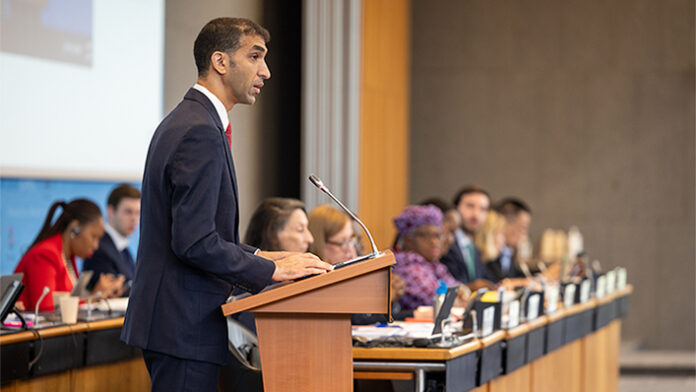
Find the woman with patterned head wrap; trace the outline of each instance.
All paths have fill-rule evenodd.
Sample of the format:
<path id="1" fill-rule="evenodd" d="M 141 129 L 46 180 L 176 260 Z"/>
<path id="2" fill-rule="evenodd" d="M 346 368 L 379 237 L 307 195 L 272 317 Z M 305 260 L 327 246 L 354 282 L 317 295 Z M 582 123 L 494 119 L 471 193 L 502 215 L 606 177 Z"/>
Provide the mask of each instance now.
<path id="1" fill-rule="evenodd" d="M 422 305 L 431 305 L 439 285 L 437 280 L 441 280 L 449 286 L 456 286 L 461 283 L 455 280 L 444 265 L 439 262 L 441 251 L 441 242 L 443 238 L 442 227 L 443 214 L 436 206 L 430 205 L 426 206 L 409 206 L 398 216 L 393 220 L 399 234 L 399 248 L 394 252 L 397 263 L 394 270 L 405 281 L 406 287 L 405 292 L 399 301 L 405 309 L 414 309 Z"/>

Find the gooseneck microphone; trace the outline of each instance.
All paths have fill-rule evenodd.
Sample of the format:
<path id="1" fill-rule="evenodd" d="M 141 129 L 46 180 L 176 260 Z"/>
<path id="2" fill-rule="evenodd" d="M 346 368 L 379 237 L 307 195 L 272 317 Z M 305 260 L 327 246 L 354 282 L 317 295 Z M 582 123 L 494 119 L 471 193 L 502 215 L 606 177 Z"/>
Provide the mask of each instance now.
<path id="1" fill-rule="evenodd" d="M 371 234 L 367 228 L 360 219 L 343 204 L 340 200 L 336 198 L 320 179 L 313 174 L 309 174 L 309 179 L 316 187 L 325 193 L 334 201 L 354 220 L 359 224 L 367 235 L 371 245 L 372 251 L 372 255 L 378 255 L 379 251 L 375 243 Z"/>
<path id="2" fill-rule="evenodd" d="M 40 305 L 44 298 L 50 291 L 50 290 L 49 286 L 44 286 L 42 293 L 37 302 L 35 306 L 34 319 L 34 325 L 38 327 L 39 321 L 38 317 L 39 309 Z"/>

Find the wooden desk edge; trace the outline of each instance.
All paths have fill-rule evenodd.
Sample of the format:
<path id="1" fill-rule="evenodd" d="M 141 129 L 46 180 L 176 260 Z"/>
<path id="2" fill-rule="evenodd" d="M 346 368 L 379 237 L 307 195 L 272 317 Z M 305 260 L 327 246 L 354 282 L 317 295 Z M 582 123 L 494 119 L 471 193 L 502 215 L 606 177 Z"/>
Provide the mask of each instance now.
<path id="1" fill-rule="evenodd" d="M 529 330 L 529 325 L 526 323 L 517 326 L 513 328 L 507 329 L 505 332 L 505 339 L 511 339 L 519 336 L 528 332 Z"/>
<path id="2" fill-rule="evenodd" d="M 48 338 L 65 335 L 114 328 L 121 328 L 125 317 L 118 318 L 101 320 L 92 322 L 81 322 L 76 324 L 59 326 L 36 330 L 37 333 L 43 338 Z M 35 333 L 31 331 L 24 331 L 0 336 L 0 346 L 38 339 Z"/>
<path id="3" fill-rule="evenodd" d="M 97 321 L 91 322 L 86 323 L 89 331 L 93 331 L 106 329 L 117 328 L 121 328 L 126 317 L 120 317 L 118 318 L 101 320 Z"/>
<path id="4" fill-rule="evenodd" d="M 498 330 L 487 336 L 479 339 L 483 348 L 490 346 L 505 338 L 506 334 L 506 332 L 502 330 Z"/>
<path id="5" fill-rule="evenodd" d="M 552 313 L 542 316 L 547 319 L 548 323 L 551 323 L 559 320 L 565 317 L 565 310 L 563 309 L 559 309 Z"/>
<path id="6" fill-rule="evenodd" d="M 611 293 L 606 294 L 603 298 L 597 300 L 599 305 L 603 305 L 613 301 L 619 298 L 632 294 L 633 290 L 633 286 L 629 284 L 624 288 L 619 290 L 616 290 Z"/>
<path id="7" fill-rule="evenodd" d="M 535 319 L 527 322 L 526 325 L 528 326 L 529 330 L 530 331 L 545 325 L 548 324 L 548 319 L 542 315 Z"/>
<path id="8" fill-rule="evenodd" d="M 383 347 L 371 348 L 353 347 L 353 360 L 371 360 L 382 359 L 405 360 L 449 360 L 478 350 L 482 347 L 479 340 L 472 341 L 449 349 L 443 348 L 437 348 Z"/>
<path id="9" fill-rule="evenodd" d="M 584 311 L 592 309 L 597 306 L 596 302 L 592 300 L 588 300 L 588 302 L 577 304 L 575 304 L 569 308 L 565 309 L 565 312 L 564 317 L 566 317 L 583 312 Z"/>

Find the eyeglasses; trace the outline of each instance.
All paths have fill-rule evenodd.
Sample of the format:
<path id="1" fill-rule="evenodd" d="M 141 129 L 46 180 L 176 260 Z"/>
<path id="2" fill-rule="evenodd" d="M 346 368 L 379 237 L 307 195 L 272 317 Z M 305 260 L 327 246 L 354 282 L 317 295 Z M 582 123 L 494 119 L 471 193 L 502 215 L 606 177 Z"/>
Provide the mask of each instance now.
<path id="1" fill-rule="evenodd" d="M 422 232 L 416 231 L 412 233 L 414 234 L 413 235 L 420 238 L 424 238 L 428 240 L 436 239 L 441 241 L 444 240 L 445 236 L 443 233 L 437 232 Z"/>
<path id="2" fill-rule="evenodd" d="M 353 247 L 357 246 L 358 240 L 357 242 L 357 237 L 352 237 L 347 240 L 342 242 L 341 242 L 326 240 L 326 244 L 332 245 L 338 247 L 342 249 L 346 249 L 352 246 Z"/>

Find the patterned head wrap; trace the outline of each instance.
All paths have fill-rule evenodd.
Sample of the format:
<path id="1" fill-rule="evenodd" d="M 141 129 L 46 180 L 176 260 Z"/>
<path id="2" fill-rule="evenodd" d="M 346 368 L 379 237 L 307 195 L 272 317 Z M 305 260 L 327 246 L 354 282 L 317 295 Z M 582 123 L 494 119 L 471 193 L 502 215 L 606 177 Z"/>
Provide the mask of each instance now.
<path id="1" fill-rule="evenodd" d="M 405 210 L 398 216 L 394 219 L 394 223 L 398 231 L 400 236 L 407 235 L 424 225 L 431 225 L 441 227 L 443 218 L 442 212 L 436 207 L 432 205 L 423 206 L 417 205 L 412 205 L 405 208 Z"/>

